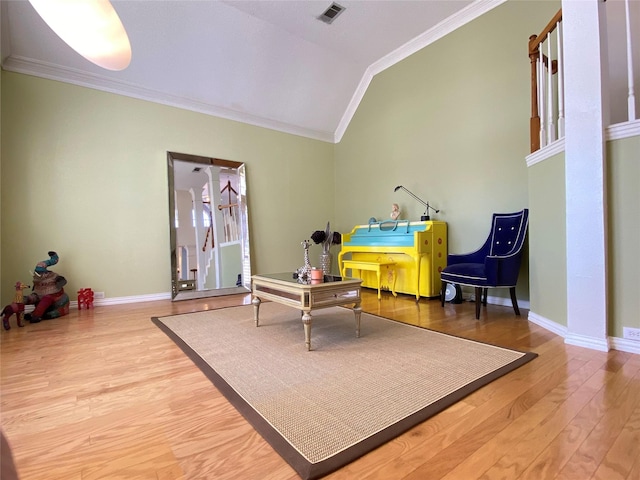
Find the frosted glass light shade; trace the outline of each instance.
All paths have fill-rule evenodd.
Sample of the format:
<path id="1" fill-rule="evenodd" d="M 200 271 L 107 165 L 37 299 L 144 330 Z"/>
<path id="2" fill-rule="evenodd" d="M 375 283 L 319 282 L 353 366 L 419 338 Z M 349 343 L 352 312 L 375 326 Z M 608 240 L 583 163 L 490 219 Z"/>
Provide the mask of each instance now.
<path id="1" fill-rule="evenodd" d="M 85 58 L 95 64 L 109 70 L 123 70 L 128 66 L 131 60 L 131 48 L 128 36 L 118 15 L 109 0 L 28 0 L 36 11 L 56 34 L 73 49 Z"/>

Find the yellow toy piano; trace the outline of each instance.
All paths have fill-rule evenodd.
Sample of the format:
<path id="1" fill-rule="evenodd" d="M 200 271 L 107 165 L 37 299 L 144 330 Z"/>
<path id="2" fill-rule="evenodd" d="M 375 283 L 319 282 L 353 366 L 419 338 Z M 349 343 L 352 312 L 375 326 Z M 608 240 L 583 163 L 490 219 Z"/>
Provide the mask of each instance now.
<path id="1" fill-rule="evenodd" d="M 441 288 L 440 271 L 445 268 L 447 259 L 447 226 L 445 222 L 437 221 L 429 221 L 411 222 L 406 220 L 374 222 L 367 225 L 357 225 L 350 233 L 342 235 L 342 244 L 338 259 L 338 263 L 342 276 L 346 276 L 349 271 L 363 280 L 362 286 L 377 289 L 379 299 L 381 290 L 415 295 L 417 301 L 422 297 L 439 297 Z"/>

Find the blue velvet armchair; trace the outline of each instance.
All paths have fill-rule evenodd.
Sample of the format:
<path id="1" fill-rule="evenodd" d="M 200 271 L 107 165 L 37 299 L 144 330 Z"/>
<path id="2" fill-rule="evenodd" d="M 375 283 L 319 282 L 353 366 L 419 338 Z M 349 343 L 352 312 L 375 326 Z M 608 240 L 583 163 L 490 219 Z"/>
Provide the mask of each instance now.
<path id="1" fill-rule="evenodd" d="M 482 247 L 475 251 L 467 254 L 448 254 L 447 259 L 447 267 L 441 271 L 442 286 L 441 297 L 441 303 L 443 307 L 447 283 L 475 287 L 476 319 L 480 316 L 481 304 L 486 306 L 487 298 L 487 289 L 492 288 L 509 288 L 512 304 L 516 315 L 520 315 L 515 292 L 528 225 L 528 208 L 519 212 L 509 213 L 494 213 L 490 234 Z"/>

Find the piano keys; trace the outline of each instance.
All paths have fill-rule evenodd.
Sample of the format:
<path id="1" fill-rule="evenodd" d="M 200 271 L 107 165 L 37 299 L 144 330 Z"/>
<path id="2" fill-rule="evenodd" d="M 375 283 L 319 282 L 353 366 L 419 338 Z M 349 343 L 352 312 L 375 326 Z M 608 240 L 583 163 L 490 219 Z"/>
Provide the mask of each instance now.
<path id="1" fill-rule="evenodd" d="M 382 271 L 381 288 L 385 290 L 392 290 L 392 283 L 395 279 L 395 292 L 415 295 L 417 301 L 422 297 L 439 297 L 441 288 L 440 271 L 445 268 L 447 259 L 447 222 L 435 221 L 411 222 L 407 220 L 393 221 L 376 222 L 366 225 L 356 225 L 350 233 L 342 234 L 342 244 L 338 259 L 338 266 L 343 272 L 343 260 L 345 256 L 353 261 L 370 262 L 380 262 Z M 370 271 L 360 271 L 364 287 L 378 289 L 378 282 L 376 272 Z"/>

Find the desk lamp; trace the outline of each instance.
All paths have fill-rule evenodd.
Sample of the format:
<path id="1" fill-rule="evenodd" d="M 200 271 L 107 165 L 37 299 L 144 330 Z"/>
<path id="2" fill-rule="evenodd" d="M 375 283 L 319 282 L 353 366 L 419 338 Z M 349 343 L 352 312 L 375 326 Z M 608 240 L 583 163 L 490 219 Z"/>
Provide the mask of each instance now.
<path id="1" fill-rule="evenodd" d="M 437 209 L 435 209 L 429 205 L 429 203 L 424 201 L 418 197 L 410 191 L 401 185 L 394 188 L 394 193 L 401 189 L 408 193 L 412 197 L 426 207 L 424 214 L 421 217 L 421 221 L 429 221 L 430 219 L 429 213 L 429 209 L 433 209 L 436 214 L 440 211 Z"/>

